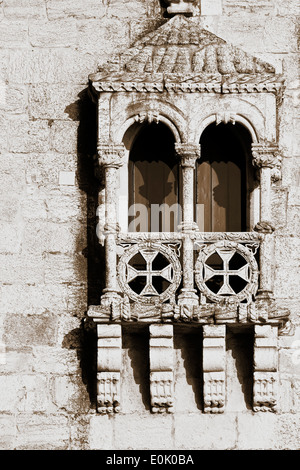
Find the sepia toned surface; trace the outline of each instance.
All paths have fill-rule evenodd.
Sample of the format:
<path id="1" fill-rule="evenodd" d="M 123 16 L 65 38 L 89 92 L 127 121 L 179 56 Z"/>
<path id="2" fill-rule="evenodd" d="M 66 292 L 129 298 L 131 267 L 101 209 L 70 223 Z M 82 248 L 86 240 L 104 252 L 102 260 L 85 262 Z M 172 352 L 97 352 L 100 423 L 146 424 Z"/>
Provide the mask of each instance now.
<path id="1" fill-rule="evenodd" d="M 299 449 L 300 365 L 299 276 L 299 87 L 297 37 L 300 11 L 298 1 L 212 1 L 180 2 L 195 5 L 190 34 L 183 39 L 190 44 L 193 31 L 209 31 L 193 37 L 195 50 L 204 43 L 209 46 L 205 55 L 195 54 L 193 63 L 184 46 L 182 55 L 172 56 L 172 47 L 151 42 L 152 33 L 163 24 L 172 42 L 178 31 L 163 14 L 167 10 L 158 0 L 106 1 L 98 0 L 34 0 L 30 1 L 4 0 L 0 6 L 0 172 L 1 190 L 0 215 L 0 449 Z M 141 318 L 136 326 L 122 325 L 122 342 L 119 324 L 113 331 L 101 332 L 107 344 L 114 337 L 117 345 L 111 372 L 116 374 L 117 392 L 111 385 L 112 377 L 97 367 L 97 349 L 102 348 L 95 326 L 87 312 L 89 306 L 99 306 L 105 283 L 106 259 L 111 273 L 114 268 L 115 237 L 108 234 L 106 254 L 97 237 L 97 209 L 101 202 L 101 175 L 95 175 L 94 158 L 97 153 L 97 127 L 106 141 L 111 134 L 116 141 L 129 106 L 140 124 L 145 117 L 132 96 L 141 95 L 147 102 L 146 91 L 113 97 L 113 106 L 104 98 L 100 104 L 99 114 L 88 89 L 88 77 L 109 65 L 108 82 L 119 73 L 111 57 L 124 57 L 131 66 L 130 74 L 144 73 L 150 48 L 155 61 L 170 70 L 175 65 L 186 73 L 198 73 L 204 64 L 209 72 L 228 73 L 250 73 L 254 56 L 263 76 L 260 85 L 265 87 L 265 78 L 282 74 L 285 80 L 283 94 L 275 95 L 277 80 L 268 82 L 270 93 L 253 92 L 253 83 L 233 83 L 236 95 L 194 92 L 176 96 L 178 106 L 192 122 L 186 120 L 171 106 L 149 108 L 148 121 L 158 112 L 179 121 L 181 136 L 192 130 L 185 142 L 196 143 L 205 116 L 218 114 L 216 121 L 233 122 L 236 112 L 249 115 L 261 139 L 276 143 L 276 147 L 259 145 L 252 150 L 260 172 L 260 181 L 267 196 L 261 203 L 260 211 L 270 217 L 275 230 L 261 249 L 267 260 L 260 275 L 266 291 L 272 289 L 278 310 L 288 309 L 293 327 L 274 341 L 274 326 L 253 326 L 259 315 L 265 318 L 263 302 L 247 312 L 230 309 L 224 313 L 226 318 L 252 319 L 253 325 L 237 330 L 226 322 L 226 336 L 206 325 L 203 331 L 190 325 L 174 325 L 166 337 L 173 338 L 173 349 L 167 346 L 167 357 L 159 371 L 153 369 L 154 362 L 160 360 L 151 342 L 147 320 L 154 312 L 122 308 L 123 318 Z M 173 413 L 151 413 L 150 379 L 156 372 L 162 373 L 162 380 L 171 382 Z M 265 407 L 259 388 L 260 373 L 275 377 L 277 389 L 277 413 L 253 412 L 252 391 L 257 407 Z M 120 394 L 121 410 L 111 416 L 97 413 L 97 372 L 108 382 L 117 408 Z M 226 406 L 222 413 L 206 414 L 202 390 L 215 374 L 222 384 L 219 403 Z M 188 317 L 185 301 L 188 297 L 198 318 L 211 318 L 203 306 L 196 311 L 191 284 L 191 271 L 185 271 L 186 290 L 180 307 L 158 315 Z M 107 181 L 114 181 L 123 147 L 116 150 L 117 159 L 106 174 Z M 220 352 L 214 359 L 204 340 L 216 337 Z M 280 150 L 280 165 L 268 165 L 268 157 Z M 127 51 L 138 41 L 146 50 L 144 55 Z M 204 367 L 206 359 L 216 361 L 216 371 Z M 223 322 L 224 312 L 213 311 L 214 321 Z M 109 129 L 106 117 L 110 109 L 113 126 Z M 232 70 L 231 53 L 240 68 Z M 117 280 L 112 276 L 110 289 L 115 290 Z M 266 318 L 275 316 L 271 304 Z M 162 394 L 160 401 L 163 408 L 168 400 Z M 163 341 L 163 332 L 151 336 Z M 257 358 L 253 375 L 252 355 Z M 116 223 L 111 212 L 110 229 Z M 187 223 L 191 223 L 190 212 L 186 212 Z M 107 148 L 102 147 L 104 157 L 108 157 Z M 187 255 L 186 266 L 193 266 Z M 189 179 L 188 164 L 184 178 Z M 231 85 L 223 81 L 228 91 Z"/>

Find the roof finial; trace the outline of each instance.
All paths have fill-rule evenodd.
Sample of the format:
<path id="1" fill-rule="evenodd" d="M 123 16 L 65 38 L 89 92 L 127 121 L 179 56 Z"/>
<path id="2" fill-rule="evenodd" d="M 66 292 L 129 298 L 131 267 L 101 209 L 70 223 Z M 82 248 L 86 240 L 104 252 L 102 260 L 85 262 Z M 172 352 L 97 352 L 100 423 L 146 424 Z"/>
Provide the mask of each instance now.
<path id="1" fill-rule="evenodd" d="M 194 5 L 196 2 L 196 0 L 164 0 L 166 1 L 164 2 L 168 4 L 167 10 L 168 14 L 173 15 L 182 14 L 186 16 L 192 16 L 194 12 Z"/>

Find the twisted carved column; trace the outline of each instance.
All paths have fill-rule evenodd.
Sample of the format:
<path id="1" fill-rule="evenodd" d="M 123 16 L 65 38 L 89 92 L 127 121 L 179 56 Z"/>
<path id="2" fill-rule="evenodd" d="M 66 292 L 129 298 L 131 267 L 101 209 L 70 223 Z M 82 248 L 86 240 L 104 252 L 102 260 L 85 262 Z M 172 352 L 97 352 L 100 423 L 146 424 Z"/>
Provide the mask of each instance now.
<path id="1" fill-rule="evenodd" d="M 199 300 L 194 287 L 194 244 L 190 233 L 199 228 L 194 221 L 194 214 L 195 210 L 194 201 L 194 172 L 197 158 L 200 158 L 200 145 L 198 144 L 182 143 L 184 144 L 175 144 L 175 151 L 180 159 L 180 163 L 182 170 L 182 209 L 183 219 L 182 224 L 179 228 L 183 231 L 183 287 L 178 298 L 178 303 L 182 305 L 192 306 L 198 304 Z"/>
<path id="2" fill-rule="evenodd" d="M 124 164 L 125 158 L 124 145 L 102 144 L 98 144 L 98 164 L 104 168 L 105 176 L 105 244 L 106 266 L 106 286 L 103 292 L 104 294 L 101 299 L 101 304 L 108 305 L 119 299 L 117 279 L 116 252 L 116 235 L 119 230 L 117 219 L 117 195 L 118 169 Z"/>
<path id="3" fill-rule="evenodd" d="M 271 186 L 272 180 L 280 179 L 280 172 L 281 158 L 278 151 L 278 147 L 272 143 L 262 143 L 252 144 L 253 164 L 260 169 L 260 221 L 254 229 L 265 234 L 261 243 L 260 250 L 260 287 L 258 295 L 262 297 L 271 297 L 272 289 L 272 264 L 274 245 L 272 233 L 274 229 L 272 222 L 271 205 Z"/>

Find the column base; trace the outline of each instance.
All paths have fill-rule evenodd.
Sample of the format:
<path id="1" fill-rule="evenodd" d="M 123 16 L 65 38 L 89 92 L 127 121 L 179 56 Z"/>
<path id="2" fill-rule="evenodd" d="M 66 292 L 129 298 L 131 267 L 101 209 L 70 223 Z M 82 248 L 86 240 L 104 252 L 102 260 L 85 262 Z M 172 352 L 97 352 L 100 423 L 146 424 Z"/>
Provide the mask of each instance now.
<path id="1" fill-rule="evenodd" d="M 199 304 L 199 298 L 197 294 L 195 289 L 187 289 L 183 288 L 180 293 L 178 297 L 178 305 L 189 305 L 194 306 L 194 305 L 198 306 Z"/>
<path id="2" fill-rule="evenodd" d="M 122 298 L 119 293 L 113 290 L 108 289 L 104 289 L 103 291 L 103 295 L 101 297 L 101 302 L 100 302 L 102 306 L 108 306 L 112 304 L 113 303 L 120 303 L 122 300 Z"/>

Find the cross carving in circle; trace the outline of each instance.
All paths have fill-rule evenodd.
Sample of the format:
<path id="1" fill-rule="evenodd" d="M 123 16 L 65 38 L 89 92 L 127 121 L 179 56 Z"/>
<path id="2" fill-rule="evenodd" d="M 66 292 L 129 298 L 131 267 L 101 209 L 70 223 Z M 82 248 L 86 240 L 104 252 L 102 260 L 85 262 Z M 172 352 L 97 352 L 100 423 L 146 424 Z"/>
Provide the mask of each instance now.
<path id="1" fill-rule="evenodd" d="M 159 252 L 158 251 L 148 250 L 144 249 L 139 251 L 146 263 L 146 270 L 138 270 L 129 264 L 127 264 L 127 275 L 126 279 L 127 283 L 131 282 L 133 280 L 137 277 L 141 276 L 146 277 L 146 285 L 140 293 L 140 295 L 151 295 L 155 296 L 159 295 L 152 283 L 152 278 L 155 276 L 159 276 L 165 279 L 171 283 L 173 280 L 173 272 L 172 265 L 168 264 L 167 266 L 160 270 L 153 270 L 152 264 Z"/>
<path id="2" fill-rule="evenodd" d="M 204 283 L 210 279 L 214 276 L 218 275 L 223 277 L 223 284 L 219 290 L 217 295 L 235 295 L 236 293 L 230 285 L 230 276 L 237 276 L 241 277 L 245 281 L 249 282 L 249 267 L 248 263 L 238 269 L 229 269 L 229 263 L 231 259 L 236 252 L 236 249 L 221 249 L 216 249 L 216 253 L 219 255 L 223 262 L 223 269 L 214 269 L 204 263 Z"/>

